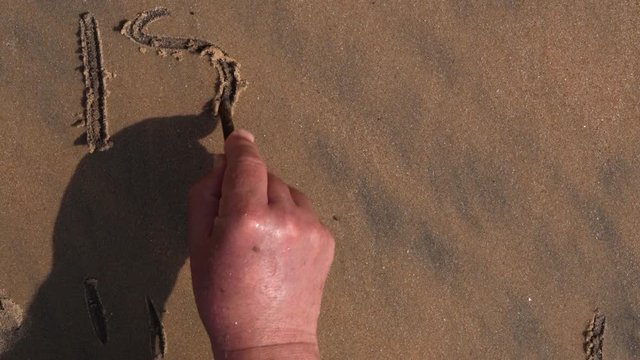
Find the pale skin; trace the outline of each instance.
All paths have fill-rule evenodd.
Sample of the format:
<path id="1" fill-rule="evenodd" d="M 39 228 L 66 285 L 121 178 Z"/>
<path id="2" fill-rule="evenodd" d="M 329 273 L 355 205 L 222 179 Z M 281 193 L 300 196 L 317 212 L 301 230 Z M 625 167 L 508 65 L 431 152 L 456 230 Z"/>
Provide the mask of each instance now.
<path id="1" fill-rule="evenodd" d="M 317 325 L 324 285 L 334 254 L 334 239 L 319 220 L 306 196 L 269 172 L 261 157 L 252 134 L 243 130 L 235 130 L 224 143 L 225 155 L 216 155 L 213 169 L 192 188 L 189 194 L 188 235 L 194 295 L 200 316 L 211 341 L 215 359 L 245 360 L 288 359 L 320 359 L 317 337 Z"/>

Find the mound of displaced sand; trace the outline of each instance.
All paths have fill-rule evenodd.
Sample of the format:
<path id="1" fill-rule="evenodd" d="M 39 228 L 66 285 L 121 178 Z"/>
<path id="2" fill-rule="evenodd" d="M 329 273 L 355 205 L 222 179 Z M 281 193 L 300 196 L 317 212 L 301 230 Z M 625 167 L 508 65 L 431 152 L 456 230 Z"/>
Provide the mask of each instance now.
<path id="1" fill-rule="evenodd" d="M 23 331 L 23 311 L 21 307 L 10 299 L 0 292 L 0 354 L 8 349 L 9 349 L 14 342 L 19 339 Z"/>

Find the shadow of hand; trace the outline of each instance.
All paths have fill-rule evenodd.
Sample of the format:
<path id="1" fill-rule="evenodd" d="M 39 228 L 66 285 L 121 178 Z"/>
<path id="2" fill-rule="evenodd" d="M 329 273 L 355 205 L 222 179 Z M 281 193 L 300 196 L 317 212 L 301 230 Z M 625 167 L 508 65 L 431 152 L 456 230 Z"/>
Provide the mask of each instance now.
<path id="1" fill-rule="evenodd" d="M 174 285 L 178 273 L 187 258 L 186 239 L 186 195 L 191 184 L 211 167 L 212 158 L 197 140 L 213 132 L 215 125 L 206 108 L 201 115 L 148 119 L 122 130 L 112 137 L 114 145 L 111 150 L 86 155 L 79 164 L 65 192 L 56 222 L 53 237 L 53 267 L 49 276 L 39 289 L 27 313 L 27 333 L 2 359 L 153 359 L 149 344 L 149 322 L 146 299 L 148 295 L 161 310 Z M 109 336 L 106 346 L 100 343 L 93 330 L 85 300 L 83 282 L 86 277 L 96 277 L 107 317 Z"/>

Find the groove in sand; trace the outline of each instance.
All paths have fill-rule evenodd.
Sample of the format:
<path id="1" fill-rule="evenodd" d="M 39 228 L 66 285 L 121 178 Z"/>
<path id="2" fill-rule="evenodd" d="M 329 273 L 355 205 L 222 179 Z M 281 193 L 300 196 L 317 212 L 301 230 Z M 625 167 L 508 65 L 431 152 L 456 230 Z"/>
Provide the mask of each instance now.
<path id="1" fill-rule="evenodd" d="M 149 320 L 150 342 L 150 348 L 154 359 L 164 358 L 167 351 L 167 342 L 165 330 L 158 312 L 153 302 L 149 296 L 146 297 Z"/>
<path id="2" fill-rule="evenodd" d="M 87 278 L 84 282 L 84 286 L 85 298 L 89 315 L 91 321 L 96 335 L 103 344 L 106 344 L 108 340 L 108 335 L 106 315 L 98 290 L 98 281 L 94 278 Z"/>
<path id="3" fill-rule="evenodd" d="M 183 50 L 209 58 L 210 63 L 217 71 L 217 80 L 214 85 L 214 97 L 212 101 L 213 116 L 220 119 L 222 126 L 225 139 L 234 129 L 232 118 L 234 104 L 237 100 L 239 92 L 243 89 L 246 83 L 240 79 L 239 64 L 225 53 L 221 48 L 207 41 L 193 38 L 186 38 L 150 35 L 145 32 L 147 25 L 163 17 L 170 15 L 169 9 L 158 7 L 139 13 L 134 20 L 125 22 L 121 30 L 122 34 L 138 44 L 166 51 L 171 50 Z"/>
<path id="4" fill-rule="evenodd" d="M 596 309 L 593 317 L 585 333 L 585 348 L 587 355 L 587 360 L 603 360 L 603 346 L 605 326 L 605 315 L 601 313 Z"/>
<path id="5" fill-rule="evenodd" d="M 107 127 L 106 110 L 106 99 L 107 93 L 105 81 L 106 72 L 103 65 L 100 35 L 97 21 L 91 13 L 84 13 L 79 21 L 83 66 L 83 71 L 85 87 L 84 105 L 85 105 L 84 113 L 87 141 L 90 153 L 96 150 L 106 150 L 110 148 L 112 144 L 110 140 Z"/>

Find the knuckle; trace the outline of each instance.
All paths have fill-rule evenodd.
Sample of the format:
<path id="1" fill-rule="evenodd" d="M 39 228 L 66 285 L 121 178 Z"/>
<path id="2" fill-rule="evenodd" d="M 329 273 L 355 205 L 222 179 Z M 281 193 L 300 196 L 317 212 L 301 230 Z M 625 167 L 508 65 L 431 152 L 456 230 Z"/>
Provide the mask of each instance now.
<path id="1" fill-rule="evenodd" d="M 236 159 L 236 163 L 239 167 L 258 168 L 267 168 L 262 160 L 262 159 L 255 155 L 251 154 L 243 154 Z"/>
<path id="2" fill-rule="evenodd" d="M 299 197 L 301 200 L 308 201 L 308 196 L 307 198 L 306 194 L 301 191 L 296 189 L 296 193 Z"/>
<path id="3" fill-rule="evenodd" d="M 248 210 L 241 213 L 239 213 L 233 216 L 229 221 L 229 228 L 242 233 L 259 230 L 265 222 L 265 216 L 261 212 L 253 210 Z"/>
<path id="4" fill-rule="evenodd" d="M 285 214 L 282 220 L 281 227 L 281 231 L 286 234 L 292 236 L 296 236 L 300 235 L 303 231 L 298 217 L 291 213 L 285 213 Z"/>
<path id="5" fill-rule="evenodd" d="M 319 223 L 316 227 L 316 232 L 318 237 L 322 243 L 332 247 L 335 245 L 335 241 L 332 235 L 327 228 L 323 225 Z"/>
<path id="6" fill-rule="evenodd" d="M 328 234 L 328 237 L 327 235 L 326 240 L 332 252 L 335 248 L 336 243 L 335 240 L 331 234 Z"/>

